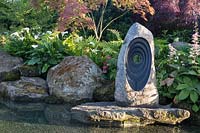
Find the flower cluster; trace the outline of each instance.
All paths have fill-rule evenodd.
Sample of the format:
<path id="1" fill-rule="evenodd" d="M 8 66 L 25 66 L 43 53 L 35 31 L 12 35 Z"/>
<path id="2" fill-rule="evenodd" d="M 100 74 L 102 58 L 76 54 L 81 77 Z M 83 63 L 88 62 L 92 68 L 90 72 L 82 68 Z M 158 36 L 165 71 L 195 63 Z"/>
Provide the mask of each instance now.
<path id="1" fill-rule="evenodd" d="M 107 61 L 103 62 L 103 65 L 102 70 L 104 74 L 107 74 L 109 69 L 109 62 L 108 64 L 109 60 L 113 57 L 109 56 L 106 56 L 106 60 Z"/>
<path id="2" fill-rule="evenodd" d="M 170 44 L 168 45 L 169 47 L 169 55 L 170 61 L 174 59 L 175 58 L 177 54 L 177 50 Z"/>
<path id="3" fill-rule="evenodd" d="M 192 36 L 192 44 L 190 44 L 190 56 L 188 56 L 192 59 L 192 63 L 195 64 L 196 64 L 196 59 L 199 55 L 200 57 L 200 52 L 199 37 L 200 37 L 198 29 L 198 24 L 196 21 L 194 28 L 194 34 Z"/>

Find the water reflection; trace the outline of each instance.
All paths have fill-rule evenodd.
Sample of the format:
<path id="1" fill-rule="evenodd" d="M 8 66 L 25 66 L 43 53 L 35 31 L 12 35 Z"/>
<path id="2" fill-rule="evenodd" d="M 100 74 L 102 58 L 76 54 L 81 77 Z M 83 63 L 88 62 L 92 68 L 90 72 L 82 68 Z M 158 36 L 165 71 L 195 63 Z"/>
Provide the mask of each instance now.
<path id="1" fill-rule="evenodd" d="M 123 133 L 130 133 L 128 132 L 135 133 L 166 133 L 164 132 L 171 133 L 186 133 L 190 132 L 195 133 L 200 131 L 197 126 L 188 126 L 184 125 L 184 126 L 179 125 L 179 126 L 157 125 L 144 127 L 126 128 L 125 129 L 121 128 L 105 128 L 101 127 L 89 126 L 78 123 L 71 120 L 71 115 L 70 111 L 71 107 L 70 105 L 53 105 L 41 103 L 32 103 L 26 104 L 1 101 L 0 104 L 0 130 L 1 132 L 5 132 L 18 133 L 28 132 L 33 133 L 31 132 L 54 133 L 58 132 L 61 133 L 65 132 L 68 133 Z"/>

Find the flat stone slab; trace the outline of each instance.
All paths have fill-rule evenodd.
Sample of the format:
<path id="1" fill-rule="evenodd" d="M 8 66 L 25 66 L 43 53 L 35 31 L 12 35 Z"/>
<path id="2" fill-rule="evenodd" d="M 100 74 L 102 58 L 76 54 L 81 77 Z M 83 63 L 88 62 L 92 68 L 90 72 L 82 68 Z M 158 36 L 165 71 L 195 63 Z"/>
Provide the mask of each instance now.
<path id="1" fill-rule="evenodd" d="M 129 107 L 121 107 L 117 106 L 115 102 L 100 102 L 96 103 L 88 103 L 80 105 L 77 106 L 72 108 L 72 119 L 84 123 L 89 124 L 93 124 L 103 126 L 125 127 L 140 126 L 145 126 L 150 124 L 159 123 L 171 124 L 173 125 L 181 122 L 186 119 L 190 117 L 190 112 L 186 110 L 174 108 L 149 108 Z"/>

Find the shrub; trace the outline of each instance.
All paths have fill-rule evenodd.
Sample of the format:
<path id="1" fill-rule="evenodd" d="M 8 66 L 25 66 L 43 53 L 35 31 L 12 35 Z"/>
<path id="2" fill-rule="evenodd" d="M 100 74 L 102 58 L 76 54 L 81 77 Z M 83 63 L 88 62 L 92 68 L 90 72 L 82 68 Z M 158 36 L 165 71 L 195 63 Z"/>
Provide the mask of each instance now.
<path id="1" fill-rule="evenodd" d="M 159 91 L 162 97 L 166 97 L 170 99 L 176 104 L 180 101 L 183 101 L 188 104 L 191 105 L 192 110 L 196 112 L 199 110 L 200 106 L 199 107 L 200 86 L 200 50 L 198 30 L 199 29 L 195 28 L 195 32 L 193 35 L 192 39 L 192 43 L 187 46 L 188 47 L 182 46 L 182 48 L 180 49 L 175 49 L 171 44 L 167 45 L 169 46 L 169 54 L 167 59 L 166 56 L 160 58 L 164 59 L 158 64 L 161 66 L 161 70 L 157 71 L 158 75 L 157 76 L 159 80 L 158 85 L 159 83 Z M 164 52 L 163 51 L 163 55 L 165 55 Z"/>
<path id="2" fill-rule="evenodd" d="M 133 13 L 135 13 L 140 14 L 143 19 L 147 20 L 147 19 L 146 15 L 149 14 L 153 15 L 154 14 L 154 10 L 151 6 L 150 2 L 147 0 L 130 0 L 126 1 L 116 0 L 86 0 L 88 1 L 82 0 L 60 0 L 59 2 L 46 0 L 46 2 L 50 5 L 55 9 L 59 10 L 60 16 L 58 23 L 58 28 L 61 32 L 67 29 L 74 29 L 81 28 L 85 32 L 85 28 L 90 29 L 93 31 L 94 35 L 98 41 L 101 40 L 104 31 L 115 21 L 126 14 L 129 10 Z M 115 17 L 111 16 L 110 15 L 108 21 L 105 21 L 105 14 L 107 10 L 108 5 L 113 5 L 115 6 L 123 12 L 122 14 L 117 14 L 119 15 Z M 94 14 L 99 14 L 97 15 Z"/>
<path id="3" fill-rule="evenodd" d="M 25 27 L 34 28 L 38 28 L 44 31 L 53 29 L 55 27 L 58 16 L 56 12 L 52 10 L 41 1 L 39 4 L 41 6 L 37 7 L 33 6 L 30 1 L 24 0 L 13 0 L 15 1 L 7 0 L 1 0 L 0 3 L 0 33 L 3 32 L 11 31 L 12 32 L 20 29 Z"/>
<path id="4" fill-rule="evenodd" d="M 102 68 L 104 74 L 104 78 L 110 79 L 113 80 L 115 79 L 116 71 L 117 60 L 119 51 L 122 44 L 122 42 L 121 38 L 117 38 L 120 40 L 107 42 L 105 41 L 99 41 L 95 38 L 91 36 L 89 38 L 85 39 L 84 38 L 77 35 L 71 35 L 63 42 L 68 45 L 68 53 L 72 54 L 70 55 L 75 55 L 79 56 L 86 55 L 94 61 L 98 66 Z"/>
<path id="5" fill-rule="evenodd" d="M 10 53 L 14 55 L 22 57 L 25 61 L 26 64 L 31 65 L 37 65 L 41 73 L 46 73 L 49 68 L 59 63 L 64 57 L 64 56 L 68 55 L 65 50 L 66 50 L 66 47 L 63 43 L 62 36 L 62 34 L 57 32 L 53 33 L 49 31 L 45 33 L 36 33 L 32 31 L 28 28 L 25 28 L 21 30 L 21 31 L 13 33 L 8 37 L 6 45 L 2 48 Z"/>

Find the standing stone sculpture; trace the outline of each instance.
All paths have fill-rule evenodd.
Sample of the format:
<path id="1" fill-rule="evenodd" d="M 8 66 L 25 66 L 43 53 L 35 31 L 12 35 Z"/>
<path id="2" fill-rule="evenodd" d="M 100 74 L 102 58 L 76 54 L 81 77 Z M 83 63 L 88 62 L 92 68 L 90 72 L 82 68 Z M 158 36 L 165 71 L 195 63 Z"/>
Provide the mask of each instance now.
<path id="1" fill-rule="evenodd" d="M 186 119 L 190 117 L 190 112 L 186 110 L 174 108 L 167 108 L 159 105 L 159 99 L 158 92 L 156 88 L 156 79 L 154 61 L 154 47 L 153 36 L 151 32 L 143 26 L 138 23 L 132 25 L 127 34 L 118 57 L 117 72 L 115 87 L 115 102 L 109 102 L 87 103 L 77 106 L 72 108 L 72 119 L 85 123 L 101 125 L 106 126 L 125 127 L 138 126 L 144 126 L 150 124 L 157 123 L 176 124 L 181 122 Z"/>
<path id="2" fill-rule="evenodd" d="M 115 101 L 116 101 L 118 105 L 127 106 L 157 106 L 158 104 L 158 93 L 156 87 L 156 81 L 154 61 L 154 47 L 153 36 L 151 32 L 143 26 L 138 23 L 135 23 L 129 30 L 126 36 L 120 52 L 118 57 L 117 72 L 115 89 Z"/>

